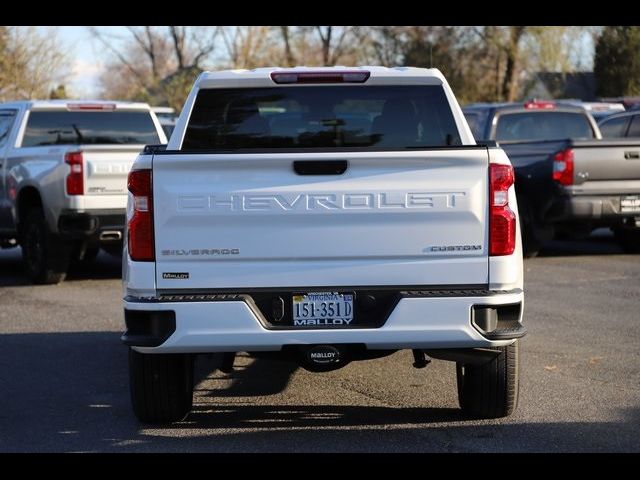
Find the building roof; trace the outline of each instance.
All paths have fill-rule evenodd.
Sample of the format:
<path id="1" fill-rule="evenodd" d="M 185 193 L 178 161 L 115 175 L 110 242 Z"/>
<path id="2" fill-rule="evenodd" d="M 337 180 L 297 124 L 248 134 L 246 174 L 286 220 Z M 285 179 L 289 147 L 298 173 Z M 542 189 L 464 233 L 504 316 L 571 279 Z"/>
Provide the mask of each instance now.
<path id="1" fill-rule="evenodd" d="M 571 73 L 553 72 L 538 72 L 536 75 L 538 79 L 544 86 L 548 92 L 551 98 L 573 98 L 585 101 L 596 101 L 596 80 L 593 72 L 575 72 Z"/>

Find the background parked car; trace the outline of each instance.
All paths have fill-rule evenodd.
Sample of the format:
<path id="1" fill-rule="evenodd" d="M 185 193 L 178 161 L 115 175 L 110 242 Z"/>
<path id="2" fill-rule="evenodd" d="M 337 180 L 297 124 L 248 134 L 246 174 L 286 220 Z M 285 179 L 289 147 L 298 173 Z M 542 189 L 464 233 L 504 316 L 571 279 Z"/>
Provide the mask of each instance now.
<path id="1" fill-rule="evenodd" d="M 640 109 L 636 109 L 629 111 L 609 116 L 600 121 L 598 125 L 601 131 L 603 138 L 615 138 L 636 137 L 640 137 Z"/>
<path id="2" fill-rule="evenodd" d="M 159 107 L 155 106 L 157 107 L 152 107 L 152 110 L 156 115 L 166 135 L 167 139 L 169 139 L 175 127 L 178 117 L 174 109 L 170 107 Z"/>
<path id="3" fill-rule="evenodd" d="M 26 272 L 34 283 L 45 284 L 58 283 L 64 279 L 71 262 L 92 260 L 101 248 L 116 254 L 121 253 L 125 229 L 128 172 L 135 158 L 146 144 L 167 142 L 164 133 L 148 104 L 99 100 L 83 101 L 41 100 L 0 103 L 0 248 L 21 246 Z"/>
<path id="4" fill-rule="evenodd" d="M 514 167 L 523 238 L 523 251 L 526 256 L 535 256 L 546 241 L 553 239 L 557 233 L 578 236 L 588 235 L 594 228 L 611 227 L 621 246 L 628 252 L 640 252 L 640 161 L 635 160 L 640 154 L 640 140 L 607 139 L 603 141 L 598 127 L 590 113 L 583 107 L 548 101 L 531 101 L 524 103 L 480 104 L 469 105 L 462 109 L 477 140 L 498 142 L 509 157 Z"/>

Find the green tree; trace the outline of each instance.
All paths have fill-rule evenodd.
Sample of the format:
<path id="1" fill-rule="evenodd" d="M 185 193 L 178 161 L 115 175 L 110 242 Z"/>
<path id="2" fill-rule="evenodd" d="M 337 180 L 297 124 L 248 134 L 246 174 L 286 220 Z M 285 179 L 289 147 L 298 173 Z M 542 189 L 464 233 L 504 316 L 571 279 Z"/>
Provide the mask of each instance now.
<path id="1" fill-rule="evenodd" d="M 597 93 L 602 96 L 617 96 L 640 95 L 640 26 L 606 26 L 599 38 L 595 47 L 594 70 L 597 82 Z"/>

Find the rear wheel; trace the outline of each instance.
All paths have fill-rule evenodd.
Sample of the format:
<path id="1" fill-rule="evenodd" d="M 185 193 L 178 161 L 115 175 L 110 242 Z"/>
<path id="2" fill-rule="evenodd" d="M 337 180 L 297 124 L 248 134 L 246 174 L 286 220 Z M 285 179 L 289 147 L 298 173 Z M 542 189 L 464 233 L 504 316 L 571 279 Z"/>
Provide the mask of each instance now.
<path id="1" fill-rule="evenodd" d="M 519 390 L 519 340 L 506 347 L 499 347 L 499 353 L 490 361 L 481 365 L 476 365 L 457 363 L 457 378 L 459 403 L 464 412 L 474 417 L 487 418 L 505 417 L 513 413 L 517 407 Z"/>
<path id="2" fill-rule="evenodd" d="M 148 423 L 165 423 L 183 420 L 188 414 L 192 408 L 193 388 L 193 356 L 186 354 L 143 354 L 130 349 L 129 354 L 130 386 L 131 399 L 134 413 L 141 422 Z"/>
<path id="3" fill-rule="evenodd" d="M 640 253 L 640 228 L 621 227 L 614 229 L 615 238 L 623 250 L 628 253 Z"/>
<path id="4" fill-rule="evenodd" d="M 27 274 L 35 284 L 54 284 L 62 282 L 66 276 L 70 261 L 71 251 L 69 244 L 64 242 L 59 236 L 50 232 L 45 220 L 43 212 L 39 209 L 32 209 L 26 216 L 22 230 L 23 234 L 21 243 L 23 260 Z"/>

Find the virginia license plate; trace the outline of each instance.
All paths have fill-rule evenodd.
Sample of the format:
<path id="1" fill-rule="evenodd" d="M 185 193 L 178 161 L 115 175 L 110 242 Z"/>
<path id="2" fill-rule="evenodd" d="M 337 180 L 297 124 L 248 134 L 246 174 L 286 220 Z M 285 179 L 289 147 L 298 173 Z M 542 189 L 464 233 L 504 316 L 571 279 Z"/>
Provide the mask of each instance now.
<path id="1" fill-rule="evenodd" d="M 620 204 L 620 211 L 624 213 L 633 213 L 640 212 L 640 195 L 631 195 L 627 196 L 621 197 Z"/>
<path id="2" fill-rule="evenodd" d="M 323 292 L 309 292 L 311 293 L 293 295 L 293 325 L 302 327 L 309 326 L 323 326 L 328 327 L 352 325 L 354 316 L 353 301 L 353 294 L 349 293 Z"/>

